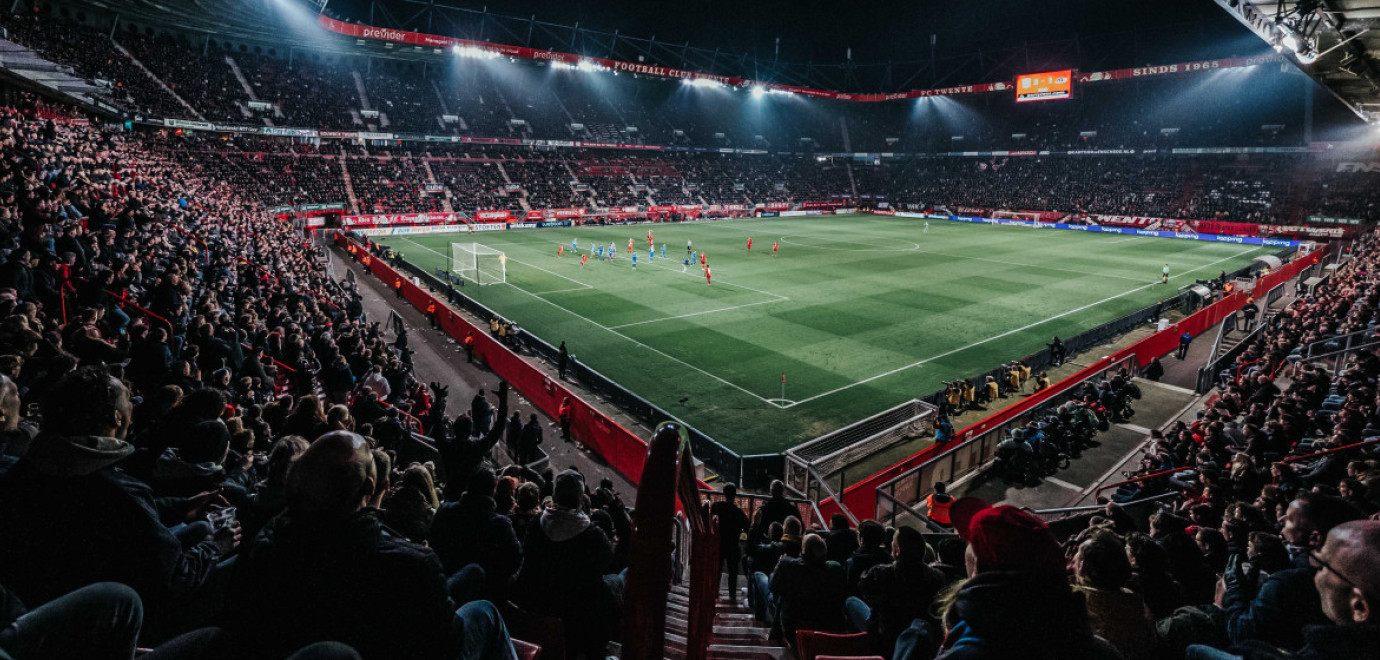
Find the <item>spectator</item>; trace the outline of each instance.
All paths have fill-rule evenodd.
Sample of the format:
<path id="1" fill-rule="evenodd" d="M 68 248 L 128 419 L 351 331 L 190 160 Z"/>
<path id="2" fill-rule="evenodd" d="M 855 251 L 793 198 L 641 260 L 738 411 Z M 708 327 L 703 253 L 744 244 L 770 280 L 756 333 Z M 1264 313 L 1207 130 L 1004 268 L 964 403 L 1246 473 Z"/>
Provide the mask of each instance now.
<path id="1" fill-rule="evenodd" d="M 764 602 L 771 604 L 773 632 L 789 643 L 795 639 L 797 630 L 817 630 L 834 631 L 842 629 L 842 610 L 847 590 L 846 575 L 839 563 L 827 560 L 827 542 L 817 534 L 808 534 L 803 538 L 800 557 L 784 557 L 778 562 L 765 591 Z"/>
<path id="2" fill-rule="evenodd" d="M 845 611 L 854 629 L 872 634 L 877 653 L 890 658 L 899 636 L 917 619 L 933 624 L 932 605 L 936 597 L 948 582 L 943 573 L 927 564 L 933 558 L 933 551 L 916 528 L 902 527 L 897 529 L 892 542 L 892 554 L 895 562 L 879 564 L 863 574 L 858 586 L 862 598 L 850 597 L 846 602 Z"/>
<path id="3" fill-rule="evenodd" d="M 742 556 L 740 543 L 749 523 L 747 517 L 736 504 L 737 486 L 730 482 L 722 486 L 723 500 L 714 503 L 709 509 L 709 516 L 716 521 L 719 541 L 720 561 L 728 575 L 728 591 L 730 601 L 736 604 L 738 600 L 738 578 Z"/>
<path id="4" fill-rule="evenodd" d="M 364 658 L 416 658 L 515 659 L 515 653 L 498 609 L 486 601 L 472 602 L 456 610 L 448 597 L 441 563 L 433 551 L 392 535 L 364 505 L 376 486 L 375 464 L 365 439 L 353 433 L 337 431 L 322 436 L 294 463 L 288 474 L 287 511 L 270 522 L 239 559 L 227 608 L 229 626 L 243 655 L 271 658 L 316 641 L 333 640 L 346 643 Z"/>
<path id="5" fill-rule="evenodd" d="M 858 547 L 858 540 L 856 532 L 849 525 L 848 517 L 840 513 L 831 515 L 829 532 L 826 537 L 828 548 L 827 560 L 843 565 Z"/>
<path id="6" fill-rule="evenodd" d="M 1093 632 L 1111 643 L 1125 660 L 1146 660 L 1153 657 L 1156 642 L 1146 606 L 1140 595 L 1123 588 L 1131 576 L 1132 570 L 1123 541 L 1110 531 L 1101 531 L 1079 544 L 1073 560 L 1073 572 L 1077 589 L 1085 598 Z"/>
<path id="7" fill-rule="evenodd" d="M 101 367 L 85 367 L 62 379 L 43 402 L 45 428 L 28 452 L 0 482 L 0 525 L 8 540 L 0 545 L 0 580 L 29 607 L 36 607 L 82 587 L 109 580 L 132 586 L 149 608 L 150 620 L 163 631 L 175 616 L 177 600 L 213 598 L 218 563 L 239 545 L 239 525 L 212 531 L 202 519 L 216 499 L 211 493 L 157 501 L 148 486 L 130 477 L 115 466 L 134 451 L 124 439 L 132 415 L 128 389 Z M 175 533 L 163 525 L 164 518 L 182 525 Z"/>
<path id="8" fill-rule="evenodd" d="M 464 492 L 457 501 L 446 501 L 437 512 L 429 538 L 430 544 L 440 558 L 447 575 L 452 577 L 452 593 L 455 593 L 457 576 L 468 566 L 478 566 L 483 572 L 480 583 L 465 585 L 469 594 L 479 590 L 487 600 L 504 603 L 507 599 L 508 584 L 522 562 L 523 550 L 509 518 L 497 512 L 494 498 L 497 482 L 491 469 L 481 468 L 470 474 Z M 537 504 L 530 495 L 536 484 L 527 483 L 517 489 L 520 510 L 529 511 Z M 472 574 L 460 580 L 476 580 Z M 523 490 L 530 486 L 526 495 Z"/>
<path id="9" fill-rule="evenodd" d="M 851 595 L 856 594 L 859 581 L 867 570 L 875 566 L 892 562 L 892 555 L 886 548 L 887 535 L 884 526 L 873 520 L 864 520 L 858 524 L 857 532 L 859 546 L 846 561 L 845 568 Z"/>
<path id="10" fill-rule="evenodd" d="M 969 543 L 966 561 L 970 579 L 961 586 L 943 619 L 951 627 L 938 658 L 942 660 L 962 660 L 972 658 L 1117 658 L 1116 650 L 1092 633 L 1084 599 L 1072 590 L 1065 577 L 1063 552 L 1045 524 L 1024 511 L 1008 506 L 993 507 L 973 497 L 956 500 L 951 510 L 956 531 Z M 937 632 L 929 640 L 938 640 Z"/>
<path id="11" fill-rule="evenodd" d="M 553 492 L 553 505 L 528 527 L 522 563 L 511 587 L 512 600 L 519 606 L 534 614 L 559 617 L 564 621 L 567 649 L 572 652 L 582 652 L 594 657 L 603 657 L 619 612 L 613 595 L 603 573 L 613 557 L 613 546 L 603 531 L 590 524 L 590 518 L 582 509 L 585 492 L 584 478 L 575 470 L 567 470 L 556 476 Z"/>

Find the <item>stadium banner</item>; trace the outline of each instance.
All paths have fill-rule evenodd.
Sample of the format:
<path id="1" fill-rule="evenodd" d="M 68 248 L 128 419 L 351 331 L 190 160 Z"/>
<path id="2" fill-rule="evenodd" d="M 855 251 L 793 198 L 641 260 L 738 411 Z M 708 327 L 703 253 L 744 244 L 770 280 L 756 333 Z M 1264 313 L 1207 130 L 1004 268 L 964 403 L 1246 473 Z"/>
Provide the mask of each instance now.
<path id="1" fill-rule="evenodd" d="M 460 224 L 446 224 L 442 225 L 431 225 L 388 227 L 376 227 L 351 230 L 366 236 L 413 235 L 441 233 L 463 232 L 467 230 L 466 225 Z"/>
<path id="2" fill-rule="evenodd" d="M 357 138 L 365 140 L 390 140 L 395 138 L 394 133 L 379 132 L 357 132 Z"/>
<path id="3" fill-rule="evenodd" d="M 1193 228 L 1200 232 L 1207 233 L 1249 236 L 1255 236 L 1260 235 L 1261 224 L 1241 223 L 1225 221 L 1201 220 L 1189 221 Z"/>
<path id="4" fill-rule="evenodd" d="M 426 225 L 447 224 L 463 221 L 464 217 L 456 213 L 411 213 L 409 214 L 383 214 L 346 216 L 342 218 L 342 225 L 348 227 L 359 225 L 385 226 L 403 224 L 422 224 Z"/>
<path id="5" fill-rule="evenodd" d="M 570 221 L 544 221 L 535 223 L 539 227 L 570 227 L 574 224 Z"/>
<path id="6" fill-rule="evenodd" d="M 469 231 L 474 232 L 503 230 L 507 228 L 507 223 L 491 223 L 473 223 L 468 225 Z"/>
<path id="7" fill-rule="evenodd" d="M 190 129 L 196 130 L 211 131 L 215 130 L 215 125 L 209 122 L 174 119 L 164 119 L 163 122 L 166 127 Z"/>
<path id="8" fill-rule="evenodd" d="M 510 229 L 533 229 L 542 226 L 542 223 L 538 222 L 520 222 L 516 223 L 508 223 L 507 228 Z"/>
<path id="9" fill-rule="evenodd" d="M 1277 247 L 1298 247 L 1299 241 L 1265 238 L 1254 236 L 1237 236 L 1217 234 L 1137 229 L 1107 228 L 1097 225 L 1072 225 L 1064 223 L 1043 223 L 1036 221 L 960 216 L 952 216 L 947 218 L 954 221 L 1009 226 L 1021 226 L 1033 228 L 1045 228 L 1102 233 L 1128 234 L 1148 237 L 1171 238 L 1240 244 L 1245 245 L 1259 245 Z"/>
<path id="10" fill-rule="evenodd" d="M 1178 74 L 1208 72 L 1224 69 L 1250 67 L 1264 64 L 1284 62 L 1286 60 L 1281 56 L 1273 53 L 1269 55 L 1215 59 L 1155 66 L 1150 66 L 1122 69 L 1101 72 L 1079 73 L 1074 78 L 1079 83 L 1087 83 Z"/>
<path id="11" fill-rule="evenodd" d="M 1339 218 L 1324 216 L 1307 216 L 1307 222 L 1314 224 L 1333 224 L 1356 225 L 1362 224 L 1362 220 L 1351 218 Z"/>
<path id="12" fill-rule="evenodd" d="M 459 48 L 461 56 L 488 58 L 507 57 L 596 67 L 618 72 L 686 80 L 707 80 L 731 87 L 751 87 L 811 97 L 863 102 L 880 102 L 929 97 L 998 92 L 1016 89 L 1016 80 L 953 86 L 926 90 L 916 89 L 903 92 L 859 94 L 788 85 L 638 63 L 437 35 L 348 23 L 320 14 L 317 21 L 324 30 L 354 38 L 396 42 L 437 49 Z M 1264 56 L 1228 58 L 1089 73 L 1075 73 L 1072 79 L 1080 84 L 1156 76 L 1215 71 L 1285 61 L 1278 54 Z M 661 147 L 638 146 L 653 149 Z"/>
<path id="13" fill-rule="evenodd" d="M 358 133 L 353 131 L 320 131 L 318 136 L 324 139 L 358 139 Z"/>
<path id="14" fill-rule="evenodd" d="M 1337 239 L 1346 238 L 1353 233 L 1353 227 L 1338 226 L 1324 227 L 1282 225 L 1261 225 L 1261 232 L 1266 235 L 1303 236 L 1311 238 L 1328 238 Z"/>
<path id="15" fill-rule="evenodd" d="M 778 217 L 781 215 L 779 212 L 759 212 L 757 216 L 763 218 Z"/>
<path id="16" fill-rule="evenodd" d="M 476 213 L 474 217 L 481 222 L 500 221 L 507 221 L 511 216 L 511 212 L 504 210 L 481 210 Z"/>
<path id="17" fill-rule="evenodd" d="M 1338 173 L 1380 173 L 1380 161 L 1345 161 L 1338 162 L 1335 171 Z"/>
<path id="18" fill-rule="evenodd" d="M 289 137 L 297 137 L 314 138 L 319 136 L 319 131 L 315 129 L 283 128 L 276 127 L 263 127 L 260 131 L 262 135 Z"/>

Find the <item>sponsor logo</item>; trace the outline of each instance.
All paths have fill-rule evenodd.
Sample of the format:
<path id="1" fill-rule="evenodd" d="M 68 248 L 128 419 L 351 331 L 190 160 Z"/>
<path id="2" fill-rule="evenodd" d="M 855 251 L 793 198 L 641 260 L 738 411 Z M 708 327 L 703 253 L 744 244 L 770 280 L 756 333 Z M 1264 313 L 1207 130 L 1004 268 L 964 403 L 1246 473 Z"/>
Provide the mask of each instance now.
<path id="1" fill-rule="evenodd" d="M 1294 241 L 1279 239 L 1272 239 L 1266 238 L 1262 240 L 1262 245 L 1280 247 L 1289 247 L 1294 245 Z"/>
<path id="2" fill-rule="evenodd" d="M 1245 243 L 1245 239 L 1243 237 L 1235 236 L 1216 235 L 1214 239 L 1219 242 L 1225 242 L 1241 244 Z"/>
<path id="3" fill-rule="evenodd" d="M 1337 165 L 1336 172 L 1341 173 L 1380 173 L 1380 161 L 1372 161 L 1370 162 L 1342 162 Z"/>
<path id="4" fill-rule="evenodd" d="M 1137 230 L 1134 232 L 1138 235 L 1147 236 L 1153 236 L 1157 237 L 1161 234 L 1159 232 L 1151 230 Z"/>
<path id="5" fill-rule="evenodd" d="M 398 41 L 402 41 L 406 39 L 407 33 L 401 31 L 382 28 L 366 27 L 362 31 L 362 36 L 372 38 Z"/>
<path id="6" fill-rule="evenodd" d="M 508 225 L 510 229 L 528 229 L 535 228 L 541 225 L 543 223 L 529 222 L 523 222 L 521 223 L 511 223 Z"/>
<path id="7" fill-rule="evenodd" d="M 1175 238 L 1188 239 L 1193 239 L 1197 238 L 1197 234 L 1192 233 L 1180 232 L 1175 232 L 1174 235 Z"/>

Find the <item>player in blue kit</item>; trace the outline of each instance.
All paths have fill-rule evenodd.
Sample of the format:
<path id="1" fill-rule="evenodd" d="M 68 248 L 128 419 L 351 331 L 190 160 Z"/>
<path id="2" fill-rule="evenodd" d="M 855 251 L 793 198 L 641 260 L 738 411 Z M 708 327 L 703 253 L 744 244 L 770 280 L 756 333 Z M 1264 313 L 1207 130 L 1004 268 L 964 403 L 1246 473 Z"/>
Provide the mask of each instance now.
<path id="1" fill-rule="evenodd" d="M 632 268 L 636 270 L 637 264 L 637 254 L 638 253 L 634 252 L 631 254 L 632 264 Z"/>

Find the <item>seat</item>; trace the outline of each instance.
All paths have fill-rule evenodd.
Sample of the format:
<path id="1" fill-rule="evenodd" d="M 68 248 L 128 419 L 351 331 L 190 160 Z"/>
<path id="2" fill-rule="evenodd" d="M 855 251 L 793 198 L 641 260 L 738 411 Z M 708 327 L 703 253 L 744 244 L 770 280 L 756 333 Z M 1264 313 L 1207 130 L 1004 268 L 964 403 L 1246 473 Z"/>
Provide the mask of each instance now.
<path id="1" fill-rule="evenodd" d="M 858 657 L 871 656 L 874 652 L 871 641 L 867 633 L 847 634 L 800 630 L 796 634 L 796 653 L 799 660 L 816 660 L 821 657 Z"/>
<path id="2" fill-rule="evenodd" d="M 518 660 L 540 660 L 542 650 L 541 646 L 516 639 L 512 639 L 512 641 Z"/>

